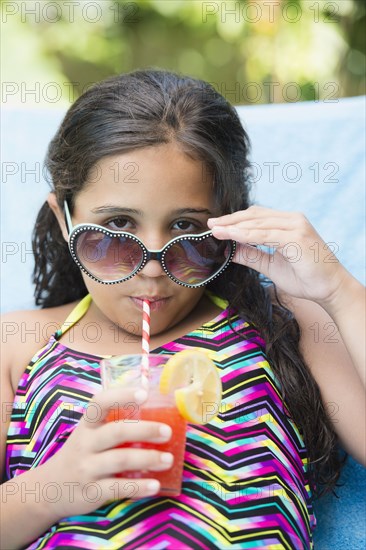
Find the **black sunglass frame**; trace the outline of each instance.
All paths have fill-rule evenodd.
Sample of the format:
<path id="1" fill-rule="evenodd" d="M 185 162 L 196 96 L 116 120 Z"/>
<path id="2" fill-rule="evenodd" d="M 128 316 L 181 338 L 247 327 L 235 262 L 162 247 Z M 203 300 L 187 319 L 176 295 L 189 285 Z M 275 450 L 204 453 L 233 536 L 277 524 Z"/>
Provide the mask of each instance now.
<path id="1" fill-rule="evenodd" d="M 183 286 L 190 288 L 197 288 L 205 285 L 220 275 L 228 266 L 231 262 L 234 256 L 236 248 L 236 242 L 231 240 L 220 240 L 215 238 L 210 230 L 200 234 L 186 234 L 175 237 L 169 241 L 160 250 L 149 250 L 139 238 L 128 232 L 111 230 L 97 224 L 87 223 L 78 224 L 73 226 L 67 201 L 65 199 L 64 204 L 65 219 L 69 240 L 68 244 L 71 255 L 74 261 L 83 272 L 96 282 L 107 285 L 111 285 L 121 283 L 130 279 L 143 269 L 149 260 L 158 260 L 167 276 L 177 284 Z M 110 281 L 106 281 L 99 278 L 92 274 L 79 260 L 76 250 L 75 241 L 78 235 L 87 231 L 95 231 L 100 232 L 109 237 L 115 238 L 126 237 L 137 243 L 141 248 L 143 255 L 142 259 L 138 266 L 128 275 L 122 278 Z M 226 260 L 218 271 L 199 283 L 193 284 L 185 283 L 176 278 L 168 269 L 165 263 L 164 258 L 168 250 L 179 241 L 202 241 L 211 237 L 221 243 L 228 243 L 230 247 L 230 252 Z"/>

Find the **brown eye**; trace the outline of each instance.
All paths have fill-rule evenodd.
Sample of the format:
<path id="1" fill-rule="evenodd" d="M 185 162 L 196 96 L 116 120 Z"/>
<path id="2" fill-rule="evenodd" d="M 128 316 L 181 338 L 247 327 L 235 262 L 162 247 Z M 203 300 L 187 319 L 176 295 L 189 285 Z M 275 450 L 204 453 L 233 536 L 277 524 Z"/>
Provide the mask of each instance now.
<path id="1" fill-rule="evenodd" d="M 176 231 L 187 233 L 195 233 L 204 231 L 202 224 L 188 220 L 180 220 L 176 222 L 175 222 L 172 228 Z"/>
<path id="2" fill-rule="evenodd" d="M 179 221 L 181 222 L 177 222 L 177 224 L 176 224 L 180 230 L 187 230 L 193 225 L 189 222 L 185 221 Z"/>
<path id="3" fill-rule="evenodd" d="M 134 226 L 133 222 L 130 220 L 126 218 L 122 217 L 112 219 L 105 224 L 106 227 L 116 231 L 130 231 Z"/>

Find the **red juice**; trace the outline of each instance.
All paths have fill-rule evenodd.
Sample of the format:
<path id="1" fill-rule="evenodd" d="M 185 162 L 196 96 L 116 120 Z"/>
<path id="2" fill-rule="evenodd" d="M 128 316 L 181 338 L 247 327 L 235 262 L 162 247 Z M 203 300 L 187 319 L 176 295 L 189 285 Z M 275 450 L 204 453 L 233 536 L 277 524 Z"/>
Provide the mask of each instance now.
<path id="1" fill-rule="evenodd" d="M 136 442 L 127 442 L 117 447 L 126 448 L 155 449 L 164 452 L 171 452 L 174 458 L 172 467 L 170 469 L 158 472 L 154 471 L 125 471 L 115 476 L 130 479 L 152 478 L 160 481 L 161 487 L 158 496 L 176 496 L 180 494 L 181 488 L 182 474 L 186 435 L 186 421 L 179 413 L 174 402 L 174 398 L 168 396 L 156 395 L 154 397 L 150 391 L 149 400 L 140 407 L 133 403 L 126 404 L 124 408 L 114 409 L 109 413 L 106 419 L 107 422 L 121 420 L 128 422 L 137 422 L 141 420 L 155 421 L 164 423 L 168 425 L 172 428 L 172 435 L 169 441 L 162 443 Z"/>

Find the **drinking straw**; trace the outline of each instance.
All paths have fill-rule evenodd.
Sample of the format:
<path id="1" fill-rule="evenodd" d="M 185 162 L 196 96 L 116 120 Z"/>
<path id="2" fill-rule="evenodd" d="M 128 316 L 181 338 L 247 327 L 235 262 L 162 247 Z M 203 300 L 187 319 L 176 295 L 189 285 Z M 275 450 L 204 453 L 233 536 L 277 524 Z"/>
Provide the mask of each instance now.
<path id="1" fill-rule="evenodd" d="M 143 309 L 142 332 L 142 375 L 147 378 L 148 374 L 149 366 L 149 358 L 148 358 L 150 347 L 150 301 L 143 299 Z"/>

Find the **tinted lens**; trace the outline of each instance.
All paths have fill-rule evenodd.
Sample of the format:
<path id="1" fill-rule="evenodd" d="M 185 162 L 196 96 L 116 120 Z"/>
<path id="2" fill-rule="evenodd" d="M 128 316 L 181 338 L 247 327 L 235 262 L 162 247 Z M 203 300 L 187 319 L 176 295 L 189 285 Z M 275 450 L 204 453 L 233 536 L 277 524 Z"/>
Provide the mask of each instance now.
<path id="1" fill-rule="evenodd" d="M 85 269 L 95 277 L 103 281 L 110 281 L 121 280 L 131 275 L 141 264 L 143 257 L 143 253 L 142 249 L 138 243 L 127 236 L 114 237 L 99 231 L 88 230 L 77 235 L 76 238 L 75 250 L 79 261 Z"/>
<path id="2" fill-rule="evenodd" d="M 194 285 L 201 283 L 218 273 L 230 256 L 231 248 L 229 241 L 220 241 L 209 235 L 206 239 L 198 241 L 186 239 L 178 241 L 169 248 L 164 256 L 165 266 L 176 279 L 185 284 Z"/>

